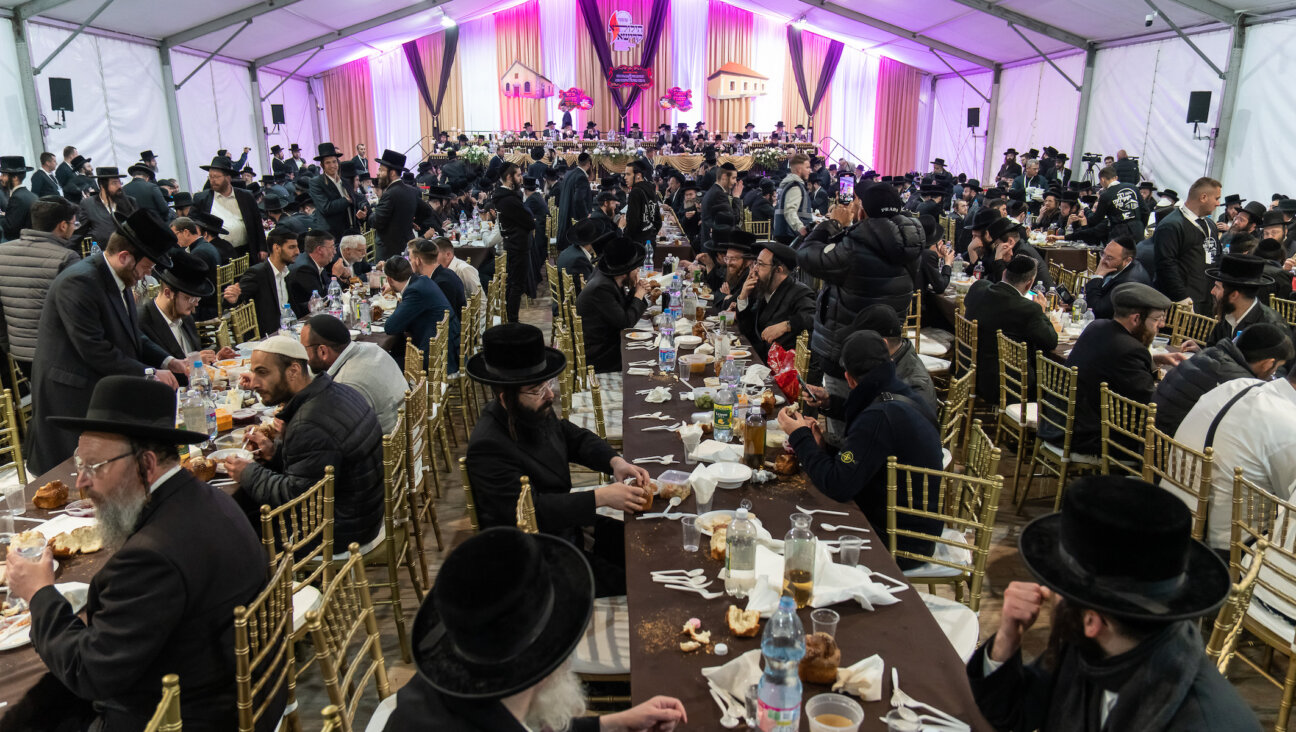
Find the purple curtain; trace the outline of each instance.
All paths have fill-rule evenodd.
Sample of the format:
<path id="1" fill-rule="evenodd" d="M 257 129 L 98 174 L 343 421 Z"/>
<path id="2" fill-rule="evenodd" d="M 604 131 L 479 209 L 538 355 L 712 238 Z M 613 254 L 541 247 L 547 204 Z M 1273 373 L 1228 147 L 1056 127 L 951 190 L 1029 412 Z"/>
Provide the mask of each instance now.
<path id="1" fill-rule="evenodd" d="M 808 95 L 803 64 L 803 49 L 800 29 L 792 25 L 787 25 L 787 36 L 794 74 L 799 94 L 809 117 L 813 118 L 829 88 L 844 47 L 840 41 L 832 41 L 827 52 L 812 103 Z"/>
<path id="2" fill-rule="evenodd" d="M 439 132 L 439 116 L 449 81 L 457 49 L 458 25 L 444 29 L 443 34 L 443 55 L 435 103 L 432 99 L 420 55 L 415 41 L 405 42 L 402 46 L 409 66 L 422 98 L 433 117 L 434 123 L 434 132 Z"/>
<path id="3" fill-rule="evenodd" d="M 613 66 L 610 49 L 605 34 L 596 0 L 577 0 L 590 38 L 603 70 L 605 77 Z M 648 25 L 646 26 L 640 65 L 651 69 L 654 64 L 661 37 L 665 27 L 670 0 L 654 0 Z M 627 98 L 623 99 L 621 88 L 610 88 L 610 92 L 619 114 L 624 132 L 626 112 L 637 102 L 642 90 L 633 86 Z"/>

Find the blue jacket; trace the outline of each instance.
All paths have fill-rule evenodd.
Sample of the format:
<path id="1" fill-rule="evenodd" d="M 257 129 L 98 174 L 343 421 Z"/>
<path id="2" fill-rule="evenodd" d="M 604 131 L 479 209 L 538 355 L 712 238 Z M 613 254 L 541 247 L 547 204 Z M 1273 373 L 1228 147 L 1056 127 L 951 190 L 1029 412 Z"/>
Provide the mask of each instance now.
<path id="1" fill-rule="evenodd" d="M 414 273 L 403 292 L 401 302 L 389 317 L 384 326 L 385 333 L 392 335 L 408 334 L 419 348 L 425 352 L 425 366 L 429 341 L 435 337 L 437 326 L 446 313 L 450 312 L 450 351 L 448 359 L 450 373 L 458 372 L 459 332 L 459 315 L 454 312 L 441 289 L 430 278 Z"/>
<path id="2" fill-rule="evenodd" d="M 817 489 L 828 497 L 843 502 L 853 499 L 863 512 L 874 530 L 888 547 L 886 458 L 895 455 L 899 464 L 938 470 L 943 464 L 939 433 L 930 419 L 914 404 L 922 404 L 922 398 L 896 378 L 894 366 L 888 362 L 867 373 L 851 392 L 845 406 L 847 429 L 841 450 L 834 456 L 827 453 L 817 444 L 809 428 L 800 428 L 788 436 L 803 467 Z M 902 528 L 937 535 L 942 529 L 939 521 L 900 515 L 896 524 Z M 934 551 L 934 542 L 902 538 L 897 547 L 908 551 L 929 555 Z M 935 510 L 940 493 L 932 489 L 927 502 L 927 510 Z M 897 560 L 901 569 L 909 569 L 920 564 L 913 560 Z M 909 505 L 903 487 L 898 494 L 898 504 Z"/>

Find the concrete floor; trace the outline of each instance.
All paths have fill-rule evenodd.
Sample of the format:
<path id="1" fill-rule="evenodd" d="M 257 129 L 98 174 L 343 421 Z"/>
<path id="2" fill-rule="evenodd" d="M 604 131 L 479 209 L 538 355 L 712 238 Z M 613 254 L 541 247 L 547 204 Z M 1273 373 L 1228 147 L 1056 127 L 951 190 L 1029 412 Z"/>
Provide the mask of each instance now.
<path id="1" fill-rule="evenodd" d="M 1031 577 L 1017 551 L 1017 542 L 1021 529 L 1031 520 L 1052 511 L 1052 486 L 1037 480 L 1034 486 L 1034 496 L 1048 491 L 1049 497 L 1034 499 L 1026 504 L 1020 515 L 1012 504 L 1011 486 L 1005 487 L 987 570 L 980 612 L 981 638 L 985 639 L 994 633 L 999 626 L 1003 590 L 1012 580 L 1031 581 Z M 466 539 L 472 533 L 466 515 L 457 461 L 464 453 L 465 441 L 460 427 L 458 447 L 451 447 L 455 462 L 450 472 L 441 474 L 442 498 L 436 503 L 446 551 L 438 553 L 430 533 L 425 530 L 429 568 L 433 578 L 446 552 Z M 1275 722 L 1281 694 L 1279 689 L 1266 681 L 1243 663 L 1235 661 L 1230 669 L 1230 679 L 1257 715 L 1264 728 L 1272 728 Z M 396 630 L 389 605 L 381 605 L 377 611 L 384 640 L 383 646 L 390 686 L 394 693 L 415 674 L 412 664 L 402 662 L 396 640 Z M 320 682 L 318 668 L 312 668 L 297 680 L 300 711 L 304 730 L 319 730 L 322 726 L 318 711 L 329 703 Z M 1049 616 L 1045 612 L 1025 636 L 1024 649 L 1028 659 L 1041 651 L 1048 640 Z M 522 309 L 522 320 L 539 326 L 548 334 L 550 318 L 548 299 L 543 298 Z M 354 729 L 364 730 L 377 699 L 371 687 L 365 691 L 365 700 L 357 714 Z M 402 598 L 410 627 L 418 602 L 409 583 L 404 582 Z M 999 472 L 1011 479 L 1016 457 L 1005 449 Z M 1286 670 L 1286 657 L 1275 656 L 1273 672 L 1281 679 Z M 385 600 L 385 589 L 374 593 L 375 602 Z M 371 580 L 381 579 L 380 570 L 370 570 Z M 1247 650 L 1248 657 L 1259 658 L 1259 651 Z"/>

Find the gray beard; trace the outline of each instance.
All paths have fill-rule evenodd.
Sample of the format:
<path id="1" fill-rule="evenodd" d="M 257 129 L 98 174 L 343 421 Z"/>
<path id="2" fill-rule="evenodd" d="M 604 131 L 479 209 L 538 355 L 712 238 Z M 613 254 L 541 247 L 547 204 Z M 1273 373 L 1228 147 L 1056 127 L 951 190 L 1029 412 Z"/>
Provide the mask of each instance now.
<path id="1" fill-rule="evenodd" d="M 563 732 L 569 729 L 573 719 L 584 712 L 586 705 L 585 691 L 579 678 L 571 668 L 571 663 L 569 659 L 541 683 L 534 695 L 523 721 L 525 727 L 536 732 L 546 731 Z"/>
<path id="2" fill-rule="evenodd" d="M 138 520 L 149 500 L 149 496 L 146 490 L 142 492 L 136 492 L 98 502 L 95 506 L 100 535 L 105 546 L 112 549 L 120 548 L 135 531 L 138 524 Z"/>

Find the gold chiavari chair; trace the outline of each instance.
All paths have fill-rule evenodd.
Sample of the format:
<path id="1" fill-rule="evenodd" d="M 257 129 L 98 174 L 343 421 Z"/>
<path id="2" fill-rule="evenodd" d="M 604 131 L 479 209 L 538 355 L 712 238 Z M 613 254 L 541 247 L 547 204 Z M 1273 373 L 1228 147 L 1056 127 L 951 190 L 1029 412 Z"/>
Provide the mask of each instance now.
<path id="1" fill-rule="evenodd" d="M 765 219 L 760 221 L 751 221 L 750 225 L 748 230 L 760 240 L 769 240 L 771 236 L 772 220 Z"/>
<path id="2" fill-rule="evenodd" d="M 366 248 L 366 259 L 370 265 L 377 264 L 376 231 L 372 229 L 368 229 L 364 233 Z"/>
<path id="3" fill-rule="evenodd" d="M 429 402 L 426 387 L 427 381 L 423 380 L 407 392 L 405 399 L 405 443 L 407 455 L 408 487 L 411 505 L 417 505 L 416 524 L 428 523 L 432 527 L 438 550 L 444 550 L 435 503 L 440 496 L 440 487 L 436 467 L 436 452 L 431 443 L 436 425 L 436 421 L 429 417 Z M 422 557 L 423 543 L 420 528 L 418 540 L 420 556 L 420 564 L 425 586 L 430 586 L 425 561 Z M 447 452 L 444 457 L 448 467 L 451 460 Z"/>
<path id="4" fill-rule="evenodd" d="M 1230 573 L 1235 580 L 1247 577 L 1253 564 L 1262 564 L 1253 585 L 1251 602 L 1244 610 L 1240 623 L 1242 630 L 1254 636 L 1266 649 L 1259 662 L 1240 652 L 1232 656 L 1253 668 L 1260 676 L 1283 690 L 1275 729 L 1283 730 L 1288 727 L 1293 698 L 1296 694 L 1296 653 L 1293 649 L 1293 623 L 1289 618 L 1296 614 L 1296 545 L 1296 503 L 1279 498 L 1243 476 L 1242 468 L 1235 468 L 1230 551 Z M 1270 661 L 1274 652 L 1288 657 L 1287 670 L 1281 679 L 1270 671 Z M 1262 556 L 1258 553 L 1262 542 L 1267 542 Z"/>
<path id="5" fill-rule="evenodd" d="M 1207 447 L 1200 451 L 1191 448 L 1175 440 L 1155 426 L 1155 418 L 1149 414 L 1147 421 L 1142 479 L 1177 494 L 1188 503 L 1194 518 L 1192 534 L 1195 539 L 1204 540 L 1211 506 L 1212 491 L 1213 447 Z"/>
<path id="6" fill-rule="evenodd" d="M 459 463 L 463 487 L 464 488 L 466 504 L 466 512 L 468 516 L 472 532 L 476 533 L 480 530 L 474 497 L 470 483 L 465 457 L 460 457 Z"/>
<path id="7" fill-rule="evenodd" d="M 1203 347 L 1209 345 L 1209 338 L 1217 322 L 1214 318 L 1192 312 L 1191 308 L 1178 305 L 1174 305 L 1169 317 L 1171 323 L 1170 346 L 1180 346 L 1187 340 L 1193 340 Z"/>
<path id="8" fill-rule="evenodd" d="M 350 730 L 366 687 L 373 681 L 380 701 L 391 695 L 381 644 L 381 637 L 366 578 L 364 560 L 356 543 L 349 546 L 350 557 L 326 587 L 318 610 L 308 613 L 307 620 L 329 701 L 340 709 L 344 730 Z"/>
<path id="9" fill-rule="evenodd" d="M 10 383 L 14 385 L 14 390 L 12 394 L 12 404 L 18 418 L 16 422 L 20 432 L 24 437 L 28 435 L 28 426 L 34 415 L 31 386 L 29 381 L 10 354 L 6 350 L 5 355 L 10 376 Z"/>
<path id="10" fill-rule="evenodd" d="M 182 728 L 179 677 L 175 674 L 167 674 L 162 679 L 162 696 L 153 716 L 144 728 L 144 732 L 181 732 Z"/>
<path id="11" fill-rule="evenodd" d="M 1086 252 L 1086 274 L 1094 272 L 1097 268 L 1098 264 L 1098 258 L 1092 250 Z"/>
<path id="12" fill-rule="evenodd" d="M 999 465 L 1001 458 L 1001 450 L 994 443 L 984 429 L 980 420 L 974 420 L 972 424 L 965 465 L 966 473 L 975 478 L 988 479 L 998 474 Z"/>
<path id="13" fill-rule="evenodd" d="M 145 301 L 153 301 L 160 293 L 162 285 L 160 284 L 147 285 Z"/>
<path id="14" fill-rule="evenodd" d="M 808 378 L 811 354 L 809 343 L 810 331 L 802 331 L 797 337 L 795 344 L 794 357 L 794 367 L 802 378 Z M 805 400 L 808 395 L 803 388 L 799 396 L 798 403 L 802 409 L 805 405 Z"/>
<path id="15" fill-rule="evenodd" d="M 921 290 L 915 290 L 910 300 L 908 309 L 905 317 L 903 335 L 911 340 L 916 353 L 921 353 L 921 328 L 922 294 Z"/>
<path id="16" fill-rule="evenodd" d="M 222 315 L 229 306 L 221 296 L 226 288 L 236 283 L 239 277 L 236 260 L 231 260 L 229 263 L 217 266 L 216 279 L 216 288 L 217 316 Z M 240 258 L 246 263 L 246 255 Z"/>
<path id="17" fill-rule="evenodd" d="M 90 236 L 86 236 L 81 239 L 80 245 L 80 249 L 83 259 L 89 257 L 94 242 Z"/>
<path id="18" fill-rule="evenodd" d="M 17 473 L 17 477 L 20 485 L 25 485 L 28 481 L 23 459 L 20 432 L 14 408 L 14 401 L 10 389 L 5 389 L 0 397 L 0 456 L 8 459 Z"/>
<path id="19" fill-rule="evenodd" d="M 951 380 L 942 406 L 939 426 L 942 446 L 954 455 L 958 454 L 960 444 L 959 437 L 965 433 L 966 422 L 970 419 L 971 390 L 976 375 L 974 369 L 961 376 Z"/>
<path id="20" fill-rule="evenodd" d="M 545 266 L 547 277 L 549 293 L 556 313 L 561 313 L 565 311 L 565 303 L 560 271 L 553 262 L 546 262 Z M 559 323 L 560 317 L 554 317 L 550 327 L 555 326 Z"/>
<path id="21" fill-rule="evenodd" d="M 1061 272 L 1061 265 L 1054 261 L 1048 261 L 1048 271 L 1051 279 L 1056 283 L 1060 282 Z"/>
<path id="22" fill-rule="evenodd" d="M 564 308 L 560 315 L 566 325 L 569 329 L 573 327 L 572 317 L 576 314 L 577 296 L 577 284 L 580 279 L 580 275 L 575 275 L 563 271 L 560 276 L 562 280 Z"/>
<path id="23" fill-rule="evenodd" d="M 1027 473 L 1025 489 L 1021 492 L 1018 502 L 1019 513 L 1028 497 L 1035 475 L 1035 467 L 1039 466 L 1043 474 L 1057 478 L 1057 488 L 1054 503 L 1054 511 L 1059 510 L 1062 495 L 1069 477 L 1089 472 L 1095 472 L 1100 468 L 1101 458 L 1071 453 L 1071 443 L 1074 423 L 1078 376 L 1078 369 L 1054 362 L 1042 353 L 1036 353 L 1036 395 L 1038 420 L 1041 428 L 1046 422 L 1063 433 L 1063 444 L 1058 446 L 1041 439 L 1037 430 L 1033 445 L 1030 466 Z"/>
<path id="24" fill-rule="evenodd" d="M 401 595 L 400 571 L 403 567 L 408 573 L 416 598 L 421 602 L 425 591 L 426 575 L 420 571 L 425 571 L 421 527 L 412 506 L 410 483 L 411 466 L 407 449 L 406 416 L 402 408 L 397 424 L 390 434 L 383 436 L 384 533 L 382 541 L 367 553 L 370 558 L 370 566 L 381 562 L 386 568 L 387 582 L 375 585 L 387 588 L 389 597 L 386 603 L 391 605 L 403 661 L 408 663 L 413 659 Z M 333 556 L 337 562 L 341 557 Z"/>
<path id="25" fill-rule="evenodd" d="M 583 334 L 583 318 L 576 314 L 573 305 L 572 310 L 572 345 L 574 360 L 574 373 L 582 390 L 590 388 L 590 384 L 586 380 L 587 370 L 584 335 Z"/>
<path id="26" fill-rule="evenodd" d="M 451 332 L 450 312 L 446 312 L 439 324 L 435 336 L 429 344 L 427 372 L 430 404 L 429 416 L 434 422 L 432 436 L 440 441 L 446 462 L 450 461 L 448 443 L 458 447 L 458 440 L 450 410 L 450 404 L 452 392 L 449 376 Z M 465 440 L 470 435 L 465 425 Z M 463 324 L 461 320 L 459 325 L 462 337 Z"/>
<path id="27" fill-rule="evenodd" d="M 459 369 L 456 380 L 461 417 L 463 422 L 465 440 L 469 439 L 474 425 L 477 412 L 476 405 L 476 396 L 474 392 L 476 382 L 468 376 L 464 368 L 467 361 L 475 352 L 475 345 L 479 336 L 476 327 L 479 317 L 480 297 L 475 297 L 468 300 L 463 310 L 458 358 Z M 450 411 L 447 407 L 445 420 L 450 422 Z M 449 471 L 448 460 L 444 470 Z M 453 432 L 453 424 L 448 428 Z"/>
<path id="28" fill-rule="evenodd" d="M 1269 306 L 1290 325 L 1296 326 L 1296 301 L 1280 298 L 1274 294 L 1270 294 L 1269 299 Z"/>
<path id="29" fill-rule="evenodd" d="M 974 612 L 978 611 L 985 571 L 1003 480 L 999 475 L 984 478 L 899 464 L 893 455 L 887 459 L 887 521 L 891 554 L 897 558 L 913 559 L 925 563 L 904 573 L 914 583 L 953 585 L 956 597 Z M 944 526 L 941 536 L 935 536 L 899 526 L 900 516 L 939 520 Z M 928 556 L 898 547 L 901 539 L 935 542 L 933 555 Z M 968 587 L 967 600 L 963 596 L 963 585 Z"/>
<path id="30" fill-rule="evenodd" d="M 292 633 L 293 613 L 293 556 L 285 552 L 274 566 L 267 585 L 252 603 L 234 609 L 234 635 L 236 698 L 239 732 L 255 732 L 257 722 L 274 707 L 282 694 L 287 703 L 284 715 L 289 721 L 289 728 L 296 728 L 295 677 Z"/>
<path id="31" fill-rule="evenodd" d="M 412 385 L 426 378 L 425 364 L 423 351 L 416 346 L 412 338 L 407 336 L 403 370 L 407 383 Z"/>
<path id="32" fill-rule="evenodd" d="M 999 397 L 994 442 L 1001 445 L 1005 436 L 1010 437 L 1017 457 L 1013 478 L 1013 497 L 1016 501 L 1023 459 L 1030 438 L 1038 427 L 1038 404 L 1030 400 L 1029 385 L 1029 358 L 1026 344 L 1012 340 L 999 331 L 997 335 L 999 359 Z"/>
<path id="33" fill-rule="evenodd" d="M 233 258 L 230 260 L 230 264 L 234 265 L 234 273 L 235 277 L 241 276 L 249 267 L 249 254 L 245 254 L 238 257 Z"/>
<path id="34" fill-rule="evenodd" d="M 321 714 L 324 723 L 321 732 L 344 732 L 345 729 L 340 711 L 336 705 L 328 705 L 322 709 Z"/>
<path id="35" fill-rule="evenodd" d="M 1224 675 L 1235 653 L 1243 627 L 1242 621 L 1249 608 L 1259 574 L 1264 565 L 1264 556 L 1268 549 L 1268 541 L 1264 538 L 1257 540 L 1251 551 L 1251 560 L 1249 568 L 1243 577 L 1232 585 L 1227 599 L 1217 615 L 1205 651 L 1208 658 L 1216 662 L 1216 667 L 1220 674 Z"/>
<path id="36" fill-rule="evenodd" d="M 233 308 L 230 313 L 231 329 L 231 334 L 240 344 L 255 340 L 261 336 L 255 310 L 255 301 L 249 301 Z"/>
<path id="37" fill-rule="evenodd" d="M 1101 473 L 1110 475 L 1114 470 L 1136 477 L 1143 477 L 1147 427 L 1155 424 L 1156 405 L 1142 403 L 1119 395 L 1109 389 L 1104 381 L 1100 386 L 1101 442 Z"/>
<path id="38" fill-rule="evenodd" d="M 195 323 L 200 341 L 205 345 L 213 345 L 215 350 L 233 345 L 230 335 L 230 320 L 226 318 L 217 318 L 204 321 L 199 321 Z"/>
<path id="39" fill-rule="evenodd" d="M 951 364 L 951 377 L 958 377 L 972 370 L 977 365 L 978 323 L 974 320 L 969 320 L 961 313 L 955 313 L 955 335 L 953 360 Z"/>

